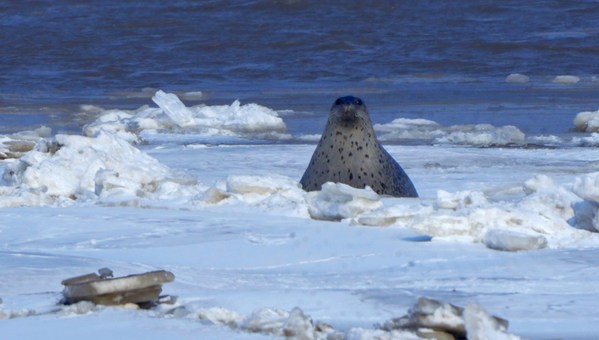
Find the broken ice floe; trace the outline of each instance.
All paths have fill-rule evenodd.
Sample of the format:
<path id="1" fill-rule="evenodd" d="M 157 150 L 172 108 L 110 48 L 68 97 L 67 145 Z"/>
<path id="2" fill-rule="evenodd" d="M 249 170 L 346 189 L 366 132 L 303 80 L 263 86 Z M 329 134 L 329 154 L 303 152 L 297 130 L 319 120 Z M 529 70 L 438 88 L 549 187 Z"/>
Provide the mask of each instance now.
<path id="1" fill-rule="evenodd" d="M 439 209 L 434 210 L 432 214 L 416 217 L 408 227 L 428 235 L 441 238 L 462 237 L 470 238 L 473 242 L 481 242 L 494 249 L 507 250 L 525 250 L 542 248 L 546 246 L 553 247 L 560 247 L 589 236 L 588 232 L 575 228 L 569 223 L 576 215 L 576 204 L 580 199 L 572 192 L 560 186 L 555 185 L 551 179 L 546 176 L 538 176 L 524 183 L 523 187 L 524 197 L 517 201 L 509 202 L 488 202 L 483 198 L 482 193 L 456 193 L 454 200 L 446 193 L 440 192 Z"/>
<path id="2" fill-rule="evenodd" d="M 406 227 L 436 240 L 449 239 L 482 243 L 490 248 L 510 251 L 564 247 L 590 237 L 588 230 L 595 231 L 598 226 L 597 209 L 599 203 L 598 174 L 590 174 L 577 178 L 572 189 L 557 185 L 547 176 L 541 175 L 526 181 L 518 190 L 522 195 L 508 201 L 497 200 L 480 191 L 449 192 L 439 189 L 435 200 L 390 198 L 378 195 L 368 188 L 360 189 L 337 183 L 326 183 L 320 191 L 307 193 L 301 187 L 296 179 L 277 175 L 255 176 L 230 176 L 209 187 L 186 175 L 177 173 L 115 134 L 103 131 L 92 137 L 61 135 L 40 141 L 35 148 L 21 157 L 6 164 L 0 194 L 0 207 L 24 206 L 90 204 L 206 209 L 221 206 L 247 207 L 265 214 L 270 214 L 327 220 L 345 220 L 355 225 Z"/>
<path id="3" fill-rule="evenodd" d="M 508 83 L 513 83 L 524 84 L 529 82 L 530 78 L 528 76 L 521 74 L 515 73 L 507 76 L 505 80 Z"/>
<path id="4" fill-rule="evenodd" d="M 558 84 L 575 84 L 579 82 L 580 80 L 580 78 L 576 76 L 570 75 L 558 75 L 553 78 L 552 82 Z"/>
<path id="5" fill-rule="evenodd" d="M 489 124 L 464 125 L 442 126 L 436 122 L 424 119 L 414 119 L 398 118 L 389 123 L 383 124 L 375 124 L 374 129 L 378 132 L 380 140 L 386 142 L 411 141 L 415 140 L 428 142 L 434 144 L 448 144 L 469 145 L 483 147 L 493 146 L 524 145 L 526 142 L 525 134 L 514 126 L 509 126 L 495 127 Z"/>
<path id="6" fill-rule="evenodd" d="M 159 90 L 152 98 L 159 108 L 143 106 L 135 110 L 104 110 L 100 108 L 89 106 L 81 107 L 85 110 L 95 110 L 100 116 L 93 122 L 84 127 L 84 134 L 88 136 L 94 136 L 101 131 L 110 131 L 131 142 L 138 142 L 142 139 L 150 140 L 163 134 L 175 133 L 184 135 L 193 134 L 199 137 L 247 137 L 261 139 L 286 139 L 286 125 L 274 110 L 254 103 L 242 105 L 239 101 L 235 101 L 230 105 L 219 105 L 213 106 L 201 105 L 189 107 L 185 106 L 175 94 L 170 94 Z"/>
<path id="7" fill-rule="evenodd" d="M 599 110 L 595 111 L 587 111 L 581 112 L 577 114 L 573 121 L 575 128 L 575 130 L 583 132 L 599 132 Z"/>
<path id="8" fill-rule="evenodd" d="M 307 198 L 309 207 L 310 216 L 315 219 L 332 220 L 340 220 L 355 217 L 363 213 L 381 208 L 382 206 L 379 195 L 369 187 L 362 189 L 357 189 L 342 183 L 334 183 L 328 182 L 323 184 L 320 191 L 309 193 Z"/>
<path id="9" fill-rule="evenodd" d="M 37 143 L 45 138 L 50 137 L 52 132 L 50 128 L 43 126 L 39 128 L 31 131 L 24 131 L 8 135 L 0 135 L 0 160 L 14 158 L 18 158 L 23 154 L 34 149 Z"/>
<path id="10" fill-rule="evenodd" d="M 464 308 L 441 301 L 421 297 L 405 316 L 392 319 L 371 328 L 361 328 L 351 327 L 345 332 L 337 330 L 331 325 L 314 320 L 301 309 L 296 307 L 289 311 L 266 308 L 258 309 L 246 317 L 224 308 L 203 308 L 191 315 L 200 320 L 214 324 L 227 326 L 237 330 L 248 332 L 295 339 L 451 339 L 520 339 L 508 332 L 508 322 L 504 319 L 490 315 L 478 305 L 471 304 Z"/>
<path id="11" fill-rule="evenodd" d="M 67 135 L 57 135 L 53 141 L 38 144 L 37 148 L 24 154 L 20 159 L 6 166 L 3 176 L 3 182 L 9 186 L 0 187 L 5 194 L 0 200 L 0 206 L 53 204 L 65 205 L 74 200 L 98 200 L 107 202 L 130 201 L 140 198 L 166 196 L 173 186 L 181 186 L 171 173 L 170 169 L 117 136 L 106 132 L 100 132 L 96 137 L 90 137 Z M 43 146 L 49 143 L 54 143 L 59 146 L 51 150 Z M 37 203 L 27 201 L 26 196 Z"/>
<path id="12" fill-rule="evenodd" d="M 413 307 L 409 310 L 407 315 L 399 318 L 391 319 L 378 327 L 388 333 L 396 330 L 411 331 L 422 338 L 435 339 L 471 339 L 475 340 L 492 339 L 520 339 L 520 337 L 507 333 L 508 321 L 498 317 L 490 315 L 478 305 L 471 304 L 464 308 L 453 305 L 446 302 L 421 297 Z"/>

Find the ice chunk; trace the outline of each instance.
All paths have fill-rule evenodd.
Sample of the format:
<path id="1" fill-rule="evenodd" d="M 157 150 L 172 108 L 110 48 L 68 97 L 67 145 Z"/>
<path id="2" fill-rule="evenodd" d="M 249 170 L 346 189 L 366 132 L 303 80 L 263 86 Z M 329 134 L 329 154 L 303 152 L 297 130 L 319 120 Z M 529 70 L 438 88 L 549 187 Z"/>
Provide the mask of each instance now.
<path id="1" fill-rule="evenodd" d="M 544 247 L 558 247 L 588 237 L 588 232 L 583 230 L 585 226 L 573 228 L 571 224 L 576 222 L 574 207 L 580 200 L 573 192 L 555 184 L 548 176 L 540 175 L 523 183 L 523 190 L 526 195 L 519 200 L 491 202 L 487 201 L 482 194 L 475 196 L 461 193 L 451 194 L 441 191 L 438 198 L 437 209 L 414 217 L 407 225 L 411 229 L 434 238 L 468 240 L 474 242 L 482 242 L 495 249 L 510 250 L 536 249 Z M 579 194 L 587 197 L 591 195 L 592 184 L 579 184 Z M 588 223 L 588 217 L 581 216 L 581 223 Z M 513 233 L 488 232 L 496 229 Z M 582 209 L 578 208 L 580 214 Z"/>
<path id="2" fill-rule="evenodd" d="M 516 73 L 512 74 L 511 74 L 506 77 L 505 81 L 509 83 L 528 83 L 529 81 L 529 77 L 525 75 Z"/>
<path id="3" fill-rule="evenodd" d="M 280 336 L 283 335 L 282 330 L 286 320 L 289 316 L 288 312 L 276 309 L 264 308 L 254 312 L 244 321 L 243 326 L 244 329 L 250 332 L 262 333 Z"/>
<path id="4" fill-rule="evenodd" d="M 577 195 L 586 200 L 594 202 L 599 203 L 599 172 L 594 172 L 576 178 L 573 186 L 573 190 Z"/>
<path id="5" fill-rule="evenodd" d="M 164 112 L 170 118 L 179 126 L 184 127 L 194 124 L 194 120 L 191 112 L 179 99 L 175 94 L 168 94 L 160 90 L 158 90 L 152 98 L 152 99 Z"/>
<path id="6" fill-rule="evenodd" d="M 416 217 L 421 216 L 429 215 L 435 210 L 432 206 L 424 204 L 418 199 L 398 198 L 394 198 L 393 201 L 397 202 L 401 202 L 401 204 L 390 205 L 389 207 L 368 212 L 363 213 L 357 216 L 352 222 L 362 225 L 371 226 L 387 226 L 393 224 L 404 226 L 410 225 Z"/>
<path id="7" fill-rule="evenodd" d="M 505 251 L 516 251 L 540 249 L 547 247 L 547 239 L 541 235 L 531 235 L 508 230 L 492 229 L 486 232 L 483 242 L 488 248 Z"/>
<path id="8" fill-rule="evenodd" d="M 197 317 L 201 320 L 210 322 L 214 324 L 219 324 L 226 325 L 230 327 L 235 328 L 239 326 L 244 319 L 242 315 L 238 313 L 224 308 L 218 307 L 212 307 L 205 309 L 200 309 L 197 313 Z"/>
<path id="9" fill-rule="evenodd" d="M 490 146 L 518 144 L 525 144 L 525 134 L 514 126 L 509 126 L 495 127 L 489 124 L 442 126 L 435 122 L 429 120 L 419 119 L 397 119 L 387 124 L 375 124 L 374 129 L 381 133 L 380 139 L 384 141 L 418 140 L 427 141 L 438 144 L 461 144 L 479 146 L 483 147 Z"/>
<path id="10" fill-rule="evenodd" d="M 347 218 L 352 218 L 362 213 L 378 209 L 382 206 L 379 195 L 369 187 L 362 189 L 358 189 L 342 183 L 337 183 L 327 182 L 322 185 L 321 191 L 308 193 L 308 198 L 309 212 L 311 217 L 315 219 L 332 220 L 339 220 Z"/>
<path id="11" fill-rule="evenodd" d="M 34 149 L 39 142 L 50 137 L 52 132 L 50 128 L 43 126 L 37 129 L 29 131 L 24 131 L 8 135 L 0 135 L 0 160 L 11 158 L 19 158 L 24 153 Z"/>
<path id="12" fill-rule="evenodd" d="M 526 135 L 515 126 L 505 126 L 496 128 L 488 124 L 479 124 L 468 128 L 450 132 L 450 133 L 444 136 L 435 138 L 434 142 L 439 143 L 462 144 L 480 146 L 506 145 L 513 144 L 524 144 Z"/>
<path id="13" fill-rule="evenodd" d="M 293 308 L 283 326 L 283 335 L 287 338 L 308 340 L 311 339 L 316 339 L 314 327 L 312 320 L 309 316 L 305 315 L 301 309 L 297 307 Z"/>
<path id="14" fill-rule="evenodd" d="M 487 200 L 485 196 L 482 192 L 470 191 L 465 191 L 453 193 L 450 193 L 440 189 L 437 193 L 437 207 L 444 209 L 454 209 L 463 208 L 471 206 L 481 206 L 487 203 Z"/>
<path id="15" fill-rule="evenodd" d="M 575 118 L 573 122 L 577 131 L 586 132 L 599 132 L 599 110 L 595 111 L 586 111 L 578 113 Z"/>
<path id="16" fill-rule="evenodd" d="M 381 330 L 389 332 L 399 330 L 415 330 L 416 335 L 422 336 L 423 338 L 446 339 L 460 338 L 477 339 L 517 339 L 519 338 L 507 333 L 508 321 L 498 317 L 488 315 L 482 308 L 476 305 L 470 305 L 466 309 L 442 301 L 421 297 L 413 307 L 408 311 L 408 315 L 401 317 L 392 319 L 379 326 Z"/>
<path id="17" fill-rule="evenodd" d="M 290 188 L 300 188 L 299 183 L 287 177 L 282 177 L 271 176 L 267 177 L 261 176 L 231 176 L 228 177 L 226 186 L 227 192 L 235 194 L 260 194 L 258 195 L 270 194 Z"/>
<path id="18" fill-rule="evenodd" d="M 570 75 L 557 75 L 552 81 L 553 83 L 562 84 L 575 84 L 579 82 L 580 80 L 580 78 L 576 76 Z"/>
<path id="19" fill-rule="evenodd" d="M 285 134 L 286 127 L 283 121 L 274 110 L 252 103 L 243 105 L 237 100 L 230 105 L 221 105 L 211 106 L 201 105 L 190 107 L 185 106 L 175 94 L 158 91 L 152 98 L 159 108 L 152 108 L 145 106 L 133 111 L 121 110 L 108 110 L 100 112 L 101 116 L 92 123 L 84 126 L 84 133 L 88 136 L 93 136 L 102 130 L 115 133 L 132 142 L 139 142 L 142 135 L 145 141 L 160 140 L 164 138 L 177 142 L 177 136 L 190 135 L 197 139 L 208 139 L 216 137 L 236 138 L 245 137 L 268 139 L 289 139 L 289 135 Z M 187 141 L 186 137 L 181 137 L 183 142 Z"/>
<path id="20" fill-rule="evenodd" d="M 133 198 L 153 191 L 170 176 L 170 170 L 153 158 L 142 152 L 124 140 L 110 133 L 101 131 L 96 137 L 88 137 L 69 135 L 56 135 L 56 143 L 62 146 L 54 153 L 44 152 L 33 150 L 27 153 L 18 161 L 7 166 L 4 173 L 4 179 L 23 189 L 36 190 L 39 194 L 60 199 L 90 198 L 99 195 L 106 195 L 112 190 L 124 191 Z M 8 200 L 4 195 L 1 200 Z"/>
<path id="21" fill-rule="evenodd" d="M 538 175 L 524 182 L 523 188 L 525 192 L 529 194 L 543 190 L 550 190 L 555 187 L 555 183 L 549 176 L 545 175 Z"/>
<path id="22" fill-rule="evenodd" d="M 219 182 L 201 194 L 198 201 L 199 205 L 206 204 L 240 204 L 252 206 L 272 212 L 288 216 L 309 217 L 306 201 L 306 192 L 302 190 L 297 180 L 282 176 L 229 176 L 225 182 Z"/>
<path id="23" fill-rule="evenodd" d="M 463 313 L 464 321 L 468 340 L 517 340 L 522 339 L 518 336 L 507 333 L 506 324 L 493 317 L 477 304 L 470 304 L 465 309 Z"/>

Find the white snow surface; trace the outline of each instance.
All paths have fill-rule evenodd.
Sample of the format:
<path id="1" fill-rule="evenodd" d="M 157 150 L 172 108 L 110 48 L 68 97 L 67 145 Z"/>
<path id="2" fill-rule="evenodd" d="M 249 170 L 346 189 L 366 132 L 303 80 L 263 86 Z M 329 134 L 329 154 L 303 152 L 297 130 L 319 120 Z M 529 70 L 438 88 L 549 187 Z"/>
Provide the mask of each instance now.
<path id="1" fill-rule="evenodd" d="M 178 129 L 193 127 L 207 133 L 245 135 L 252 131 L 252 119 L 237 118 L 237 110 L 265 114 L 262 108 L 225 107 L 212 117 L 200 107 L 182 109 L 173 95 L 156 97 L 161 108 L 107 112 L 98 119 L 110 124 L 89 125 L 85 136 L 61 135 L 40 138 L 35 148 L 16 159 L 2 161 L 0 244 L 0 314 L 2 334 L 24 338 L 93 338 L 109 333 L 128 338 L 259 338 L 287 335 L 310 339 L 335 332 L 354 339 L 384 336 L 410 339 L 410 334 L 386 334 L 372 325 L 403 315 L 420 295 L 464 306 L 474 304 L 510 321 L 509 332 L 527 338 L 577 338 L 599 333 L 595 303 L 599 297 L 596 263 L 599 196 L 599 151 L 591 148 L 536 149 L 475 148 L 457 145 L 387 146 L 388 151 L 403 165 L 422 197 L 418 198 L 393 198 L 331 182 L 318 192 L 305 193 L 298 183 L 315 145 L 280 144 L 254 145 L 155 144 L 135 146 L 138 130 L 168 130 L 176 140 Z M 62 279 L 91 272 L 103 267 L 111 267 L 118 276 L 159 269 L 174 272 L 175 282 L 164 285 L 164 293 L 180 297 L 175 305 L 163 305 L 150 311 L 85 304 L 59 306 Z M 482 312 L 472 306 L 469 318 L 473 332 L 492 338 L 493 329 L 485 326 Z M 452 132 L 429 121 L 418 121 L 429 133 L 440 128 L 440 138 L 449 138 Z M 411 121 L 393 121 L 393 129 Z M 496 142 L 502 133 L 491 129 Z"/>

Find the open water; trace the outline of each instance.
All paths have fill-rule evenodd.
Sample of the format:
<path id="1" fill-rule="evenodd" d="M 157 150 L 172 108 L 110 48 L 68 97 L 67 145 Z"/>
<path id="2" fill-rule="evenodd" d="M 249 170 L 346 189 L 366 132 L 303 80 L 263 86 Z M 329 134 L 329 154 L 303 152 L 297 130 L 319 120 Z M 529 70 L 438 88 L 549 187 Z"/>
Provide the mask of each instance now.
<path id="1" fill-rule="evenodd" d="M 234 99 L 262 104 L 278 110 L 293 110 L 294 114 L 285 118 L 291 132 L 319 133 L 331 104 L 337 96 L 351 94 L 360 96 L 367 102 L 374 122 L 387 122 L 398 117 L 431 119 L 445 125 L 471 123 L 514 124 L 527 133 L 568 134 L 576 112 L 599 109 L 599 1 L 343 1 L 121 1 L 54 0 L 50 1 L 0 1 L 0 134 L 44 124 L 57 131 L 77 131 L 91 117 L 80 117 L 79 105 L 94 104 L 106 107 L 132 108 L 151 103 L 149 98 L 155 89 L 182 93 L 202 91 L 201 101 L 197 96 L 184 102 L 189 105 L 198 103 L 215 104 L 231 103 Z M 523 84 L 506 83 L 505 78 L 514 72 L 530 76 L 530 82 Z M 556 84 L 551 81 L 557 75 L 573 75 L 581 78 L 577 84 Z"/>

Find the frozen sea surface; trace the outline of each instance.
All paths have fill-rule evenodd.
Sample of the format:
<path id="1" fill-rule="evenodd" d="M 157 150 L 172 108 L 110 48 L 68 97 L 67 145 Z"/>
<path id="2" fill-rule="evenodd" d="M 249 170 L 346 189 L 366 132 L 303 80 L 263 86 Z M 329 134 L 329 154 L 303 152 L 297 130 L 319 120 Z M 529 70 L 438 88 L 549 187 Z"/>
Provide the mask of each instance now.
<path id="1" fill-rule="evenodd" d="M 478 130 L 467 127 L 439 131 L 448 135 L 456 131 L 472 136 L 459 143 L 443 141 L 388 146 L 388 150 L 402 165 L 422 195 L 419 199 L 380 197 L 372 192 L 333 184 L 316 193 L 305 193 L 297 185 L 315 145 L 302 143 L 299 137 L 281 135 L 279 114 L 265 107 L 234 105 L 213 107 L 180 107 L 170 114 L 155 107 L 132 111 L 105 111 L 84 135 L 48 135 L 47 130 L 6 136 L 7 141 L 35 141 L 36 147 L 2 163 L 3 173 L 2 197 L 3 219 L 0 225 L 0 318 L 2 333 L 26 338 L 99 336 L 108 332 L 126 337 L 247 338 L 271 336 L 300 309 L 316 322 L 324 322 L 350 337 L 374 336 L 373 326 L 407 313 L 418 297 L 425 296 L 464 306 L 473 303 L 510 321 L 509 332 L 528 338 L 584 338 L 599 333 L 594 303 L 599 297 L 595 256 L 599 247 L 596 216 L 599 199 L 598 151 L 593 148 L 562 145 L 558 148 L 479 146 L 497 128 Z M 105 266 L 122 275 L 158 269 L 173 271 L 176 282 L 164 286 L 164 293 L 178 296 L 177 304 L 148 311 L 92 306 L 59 306 L 62 279 L 94 271 Z M 266 134 L 277 142 L 236 144 L 239 138 L 259 141 Z M 380 131 L 402 131 L 399 120 Z M 210 110 L 221 112 L 218 118 L 210 118 Z M 433 123 L 414 120 L 424 128 Z M 209 143 L 211 137 L 223 143 Z M 244 120 L 235 118 L 242 111 Z"/>
<path id="2" fill-rule="evenodd" d="M 0 209 L 0 338 L 103 338 L 108 335 L 129 338 L 262 338 L 280 335 L 292 328 L 312 336 L 309 319 L 329 324 L 350 339 L 409 336 L 373 328 L 405 313 L 421 295 L 469 307 L 470 320 L 484 320 L 482 309 L 510 320 L 509 332 L 530 339 L 586 339 L 599 337 L 596 312 L 599 186 L 599 136 L 597 42 L 598 7 L 594 1 L 410 2 L 343 3 L 308 1 L 193 2 L 182 0 L 148 3 L 107 0 L 97 3 L 58 1 L 0 3 Z M 378 136 L 408 173 L 422 196 L 417 200 L 381 197 L 370 191 L 329 183 L 320 192 L 306 193 L 297 186 L 336 96 L 357 95 L 366 101 Z M 177 280 L 164 286 L 165 293 L 178 296 L 177 304 L 147 311 L 89 305 L 59 306 L 63 278 L 95 271 L 110 266 L 118 276 L 156 269 L 172 270 Z M 474 322 L 490 338 L 492 330 Z"/>

